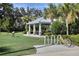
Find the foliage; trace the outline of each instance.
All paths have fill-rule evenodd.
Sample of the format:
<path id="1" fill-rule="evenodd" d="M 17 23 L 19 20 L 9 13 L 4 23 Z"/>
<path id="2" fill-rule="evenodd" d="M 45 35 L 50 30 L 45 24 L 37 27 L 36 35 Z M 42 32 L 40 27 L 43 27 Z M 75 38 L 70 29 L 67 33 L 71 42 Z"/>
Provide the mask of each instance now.
<path id="1" fill-rule="evenodd" d="M 40 9 L 31 8 L 27 7 L 27 12 L 26 9 L 22 7 L 20 8 L 13 8 L 13 4 L 9 3 L 1 3 L 0 6 L 0 8 L 3 8 L 3 10 L 0 10 L 0 31 L 3 30 L 10 31 L 11 29 L 11 31 L 15 30 L 20 31 L 18 30 L 22 31 L 25 30 L 25 26 L 27 22 L 34 20 L 39 17 L 43 17 L 42 16 L 45 18 L 50 18 L 53 22 L 53 19 L 57 19 L 61 18 L 64 23 L 61 22 L 61 24 L 57 23 L 61 26 L 56 25 L 58 24 L 55 25 L 59 26 L 55 28 L 59 29 L 59 31 L 61 29 L 61 31 L 58 32 L 60 33 L 62 32 L 63 33 L 65 34 L 65 32 L 68 34 L 74 33 L 72 34 L 77 33 L 79 33 L 79 29 L 78 24 L 79 26 L 79 19 L 78 21 L 79 17 L 79 5 L 77 2 L 76 4 L 72 3 L 55 4 L 56 3 L 51 4 L 53 3 L 48 4 L 48 8 L 45 8 L 44 11 L 38 10 Z M 55 30 L 54 29 L 53 33 L 55 31 Z M 56 30 L 56 31 L 57 33 L 58 31 Z M 60 27 L 62 27 L 60 28 L 57 28 Z M 76 20 L 77 18 L 77 22 Z M 62 26 L 63 27 L 64 27 L 63 29 Z"/>
<path id="2" fill-rule="evenodd" d="M 53 34 L 65 34 L 66 29 L 65 24 L 58 21 L 57 21 L 53 22 L 53 24 L 51 25 L 51 29 Z"/>
<path id="3" fill-rule="evenodd" d="M 45 8 L 44 11 L 44 18 L 49 18 L 53 20 L 55 18 L 59 18 L 57 17 L 58 15 L 58 10 L 56 5 L 54 4 L 49 4 L 49 8 Z"/>
<path id="4" fill-rule="evenodd" d="M 72 41 L 73 45 L 75 45 L 79 46 L 79 34 L 77 35 L 70 35 L 70 37 Z"/>
<path id="5" fill-rule="evenodd" d="M 66 38 L 70 39 L 70 35 L 62 35 L 63 39 L 68 39 Z"/>
<path id="6" fill-rule="evenodd" d="M 50 25 L 53 27 L 51 28 L 53 33 L 55 34 L 59 34 L 61 30 L 61 23 L 58 21 L 56 21 L 52 23 L 54 24 Z"/>
<path id="7" fill-rule="evenodd" d="M 0 16 L 0 21 L 1 19 L 0 24 L 1 22 L 0 26 L 1 28 L 0 29 L 2 29 L 8 31 L 10 30 L 10 27 L 12 27 L 14 22 L 13 21 L 13 13 L 12 15 L 13 9 L 12 10 L 13 6 L 13 5 L 9 3 L 1 3 L 0 6 L 4 9 L 0 10 L 1 11 L 3 12 L 0 12 L 1 13 L 3 14 L 1 15 Z"/>
<path id="8" fill-rule="evenodd" d="M 57 19 L 60 17 L 62 17 L 63 21 L 64 20 L 66 27 L 66 31 L 67 35 L 71 32 L 69 30 L 71 29 L 71 25 L 69 25 L 74 23 L 77 18 L 78 20 L 79 13 L 78 15 L 79 11 L 77 10 L 79 10 L 78 6 L 79 8 L 79 4 L 69 3 L 65 3 L 63 4 L 49 4 L 49 7 L 47 8 L 45 8 L 44 13 L 45 15 L 44 16 L 45 18 L 49 18 L 53 20 L 54 18 Z"/>
<path id="9" fill-rule="evenodd" d="M 4 18 L 4 20 L 2 24 L 2 28 L 7 31 L 8 31 L 10 26 L 10 21 L 9 23 L 10 19 L 9 17 L 6 18 Z"/>
<path id="10" fill-rule="evenodd" d="M 71 29 L 70 27 L 71 34 L 78 34 L 79 33 L 78 29 L 79 30 L 78 24 L 79 26 L 79 20 L 77 19 L 76 18 L 75 23 L 74 21 L 71 25 Z"/>
<path id="11" fill-rule="evenodd" d="M 48 30 L 47 29 L 44 33 L 44 35 L 48 35 L 48 36 L 52 35 L 52 32 Z"/>

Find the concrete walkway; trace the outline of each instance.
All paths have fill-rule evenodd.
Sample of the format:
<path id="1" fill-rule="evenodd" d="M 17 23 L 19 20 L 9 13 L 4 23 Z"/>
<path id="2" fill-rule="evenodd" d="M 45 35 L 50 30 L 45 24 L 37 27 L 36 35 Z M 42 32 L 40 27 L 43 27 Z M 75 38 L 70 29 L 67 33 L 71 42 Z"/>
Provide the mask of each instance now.
<path id="1" fill-rule="evenodd" d="M 40 46 L 33 46 L 36 47 L 37 52 L 36 53 L 36 54 L 31 55 L 34 56 L 79 56 L 79 47 L 76 46 L 72 47 L 67 47 L 63 45 L 54 45 L 50 46 L 45 46 L 47 47 L 42 46 L 38 47 Z"/>

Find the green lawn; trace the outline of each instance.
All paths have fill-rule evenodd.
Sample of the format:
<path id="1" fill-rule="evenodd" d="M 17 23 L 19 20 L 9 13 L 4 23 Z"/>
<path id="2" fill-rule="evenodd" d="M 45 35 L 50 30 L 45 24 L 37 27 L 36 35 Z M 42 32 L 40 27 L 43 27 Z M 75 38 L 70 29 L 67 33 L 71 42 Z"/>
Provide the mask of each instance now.
<path id="1" fill-rule="evenodd" d="M 79 34 L 77 35 L 70 35 L 72 40 L 73 44 L 79 46 Z"/>
<path id="2" fill-rule="evenodd" d="M 43 44 L 43 38 L 39 38 L 29 37 L 23 36 L 23 33 L 17 33 L 16 32 L 15 37 L 12 37 L 11 33 L 9 33 L 1 32 L 0 35 L 0 55 L 2 55 L 6 56 L 4 55 L 10 56 L 10 55 L 15 56 L 19 55 L 17 56 L 23 55 L 27 55 L 36 53 L 36 49 L 32 46 L 34 45 L 38 45 Z"/>
<path id="3" fill-rule="evenodd" d="M 21 32 L 15 34 L 15 38 L 14 36 L 13 38 L 11 33 L 1 32 L 0 35 L 0 55 L 7 56 L 14 56 L 27 55 L 36 53 L 36 49 L 32 46 L 35 45 L 39 45 L 43 44 L 43 38 L 27 37 L 22 35 L 24 34 Z M 78 46 L 79 46 L 79 35 L 70 35 L 73 41 L 73 45 L 74 44 Z"/>

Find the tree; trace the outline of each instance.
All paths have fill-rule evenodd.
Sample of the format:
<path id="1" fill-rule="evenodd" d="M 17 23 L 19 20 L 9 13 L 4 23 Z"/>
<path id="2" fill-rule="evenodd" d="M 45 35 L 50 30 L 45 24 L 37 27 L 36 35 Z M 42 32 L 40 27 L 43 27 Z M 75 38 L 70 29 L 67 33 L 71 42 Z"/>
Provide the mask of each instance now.
<path id="1" fill-rule="evenodd" d="M 61 24 L 62 26 L 61 22 L 57 21 L 55 21 L 51 26 L 53 27 L 51 28 L 54 35 L 55 34 L 60 34 L 61 32 Z"/>
<path id="2" fill-rule="evenodd" d="M 5 23 L 4 25 L 7 26 L 5 25 L 6 24 L 10 24 L 11 24 L 11 23 L 13 19 L 12 13 L 13 9 L 12 10 L 13 6 L 13 5 L 9 3 L 1 3 L 0 6 L 2 9 L 3 10 L 0 10 L 1 11 L 0 14 L 0 23 L 1 27 L 0 25 L 1 28 L 3 25 L 3 23 Z M 4 20 L 6 20 L 6 19 L 7 18 L 7 21 Z M 9 21 L 11 22 L 6 22 Z M 5 27 L 5 29 L 6 28 L 8 27 Z"/>
<path id="3" fill-rule="evenodd" d="M 49 18 L 53 20 L 55 17 L 57 20 L 58 16 L 58 9 L 56 5 L 57 4 L 49 4 L 49 8 L 45 8 L 44 11 L 44 18 Z"/>
<path id="4" fill-rule="evenodd" d="M 14 10 L 15 18 L 22 17 L 23 16 L 19 8 L 15 7 L 17 8 L 14 8 Z"/>
<path id="5" fill-rule="evenodd" d="M 65 21 L 66 25 L 66 30 L 67 28 L 66 34 L 68 35 L 70 31 L 69 31 L 71 28 L 71 24 L 76 21 L 74 20 L 79 18 L 78 17 L 77 13 L 79 13 L 79 4 L 67 3 L 63 3 L 65 4 L 49 4 L 49 7 L 44 9 L 44 16 L 45 18 L 49 18 L 53 20 L 54 18 L 58 19 L 61 18 Z"/>
<path id="6" fill-rule="evenodd" d="M 32 21 L 39 17 L 42 17 L 42 11 L 34 8 L 31 8 L 27 7 L 27 15 L 22 16 L 21 18 L 23 21 L 25 28 L 26 29 L 26 23 L 30 21 Z M 28 30 L 26 30 L 26 31 L 27 31 Z"/>
<path id="7" fill-rule="evenodd" d="M 21 12 L 22 16 L 25 16 L 26 15 L 26 11 L 22 6 L 20 9 L 20 14 Z"/>
<path id="8" fill-rule="evenodd" d="M 2 24 L 2 28 L 7 31 L 9 32 L 10 26 L 10 18 L 9 17 L 5 17 L 3 23 Z"/>
<path id="9" fill-rule="evenodd" d="M 73 23 L 74 22 L 77 15 L 76 14 L 75 7 L 74 9 L 75 4 L 64 3 L 61 7 L 62 8 L 60 8 L 64 18 L 65 19 L 67 31 L 66 32 L 68 36 L 69 33 L 69 25 Z"/>

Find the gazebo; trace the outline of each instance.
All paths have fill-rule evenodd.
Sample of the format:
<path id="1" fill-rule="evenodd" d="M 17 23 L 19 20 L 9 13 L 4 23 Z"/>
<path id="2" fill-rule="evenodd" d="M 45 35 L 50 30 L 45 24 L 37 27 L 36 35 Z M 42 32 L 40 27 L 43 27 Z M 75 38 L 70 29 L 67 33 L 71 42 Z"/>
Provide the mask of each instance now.
<path id="1" fill-rule="evenodd" d="M 37 18 L 36 20 L 28 22 L 26 25 L 28 25 L 27 28 L 28 26 L 28 30 L 27 34 L 40 35 L 41 35 L 42 31 L 42 27 L 41 29 L 42 25 L 50 25 L 52 23 L 51 20 L 52 19 L 44 19 L 42 16 L 41 18 Z M 39 28 L 38 33 L 39 34 L 36 34 L 36 25 L 38 25 L 38 30 Z M 33 33 L 31 33 L 31 26 L 33 26 Z"/>

